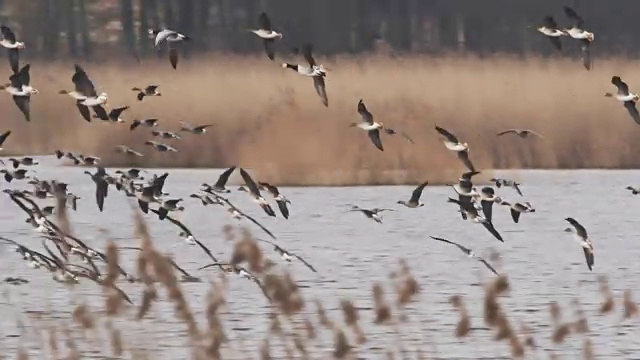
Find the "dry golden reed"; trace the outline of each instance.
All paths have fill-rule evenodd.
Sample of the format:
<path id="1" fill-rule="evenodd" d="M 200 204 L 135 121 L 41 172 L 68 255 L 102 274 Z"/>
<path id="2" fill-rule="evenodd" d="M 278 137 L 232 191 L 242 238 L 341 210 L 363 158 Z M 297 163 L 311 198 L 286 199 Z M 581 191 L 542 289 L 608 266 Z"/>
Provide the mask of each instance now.
<path id="1" fill-rule="evenodd" d="M 520 58 L 499 55 L 482 58 L 470 56 L 414 56 L 391 58 L 375 55 L 318 60 L 331 68 L 326 81 L 331 107 L 324 108 L 315 94 L 311 81 L 262 58 L 213 54 L 182 61 L 177 71 L 168 71 L 166 59 L 145 61 L 141 64 L 111 62 L 82 64 L 99 89 L 109 93 L 109 107 L 132 106 L 123 116 L 128 123 L 85 122 L 78 113 L 72 98 L 57 93 L 71 87 L 72 63 L 32 62 L 32 84 L 41 91 L 32 98 L 32 123 L 25 122 L 9 96 L 0 97 L 0 107 L 6 109 L 0 127 L 15 131 L 5 145 L 5 153 L 52 153 L 56 148 L 101 156 L 105 165 L 206 167 L 236 165 L 255 169 L 260 179 L 281 184 L 301 185 L 382 184 L 390 183 L 447 182 L 454 180 L 464 168 L 453 153 L 445 149 L 434 130 L 436 124 L 445 127 L 470 144 L 470 157 L 479 169 L 536 167 L 543 168 L 568 168 L 591 167 L 623 168 L 640 166 L 640 144 L 636 140 L 640 130 L 619 103 L 602 95 L 612 90 L 611 75 L 621 75 L 629 84 L 640 83 L 635 61 L 624 58 L 599 59 L 597 67 L 589 72 L 570 59 Z M 160 118 L 158 129 L 176 131 L 182 119 L 193 124 L 216 124 L 203 135 L 184 134 L 183 140 L 166 140 L 180 150 L 178 154 L 157 154 L 142 143 L 152 137 L 148 128 L 127 129 L 131 119 Z M 399 136 L 383 135 L 384 153 L 375 149 L 364 132 L 347 125 L 360 119 L 355 107 L 359 99 L 363 99 L 377 120 L 410 134 L 416 142 L 412 146 Z M 496 133 L 509 128 L 531 128 L 545 134 L 543 139 L 520 139 L 513 136 L 496 137 Z M 136 100 L 132 87 L 159 83 L 163 96 Z M 113 151 L 118 144 L 129 145 L 145 154 L 144 158 L 130 159 Z"/>

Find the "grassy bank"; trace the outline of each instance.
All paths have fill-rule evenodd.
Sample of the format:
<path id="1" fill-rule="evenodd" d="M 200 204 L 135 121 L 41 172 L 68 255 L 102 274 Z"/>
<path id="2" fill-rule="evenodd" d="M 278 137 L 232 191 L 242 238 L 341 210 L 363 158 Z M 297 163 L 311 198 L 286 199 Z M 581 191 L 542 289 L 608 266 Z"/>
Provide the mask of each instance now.
<path id="1" fill-rule="evenodd" d="M 57 148 L 100 156 L 108 166 L 220 167 L 238 165 L 255 169 L 264 181 L 304 185 L 377 184 L 415 183 L 427 179 L 436 182 L 449 181 L 464 169 L 453 154 L 444 148 L 433 128 L 435 124 L 445 127 L 470 144 L 472 159 L 478 168 L 634 168 L 640 166 L 639 126 L 632 122 L 622 105 L 603 96 L 604 92 L 615 90 L 609 82 L 612 75 L 620 75 L 634 89 L 640 78 L 632 72 L 634 62 L 626 59 L 597 59 L 596 67 L 589 73 L 573 60 L 531 58 L 523 59 L 498 56 L 485 58 L 459 57 L 432 58 L 425 56 L 390 58 L 376 56 L 320 60 L 331 70 L 326 80 L 330 108 L 324 108 L 315 93 L 311 81 L 262 58 L 212 55 L 208 58 L 184 59 L 175 72 L 164 59 L 138 63 L 108 63 L 83 65 L 99 89 L 109 93 L 109 106 L 132 106 L 124 115 L 129 123 L 134 118 L 159 117 L 161 130 L 178 130 L 180 119 L 195 124 L 214 123 L 214 127 L 204 135 L 185 135 L 183 139 L 166 141 L 180 150 L 179 154 L 158 154 L 141 144 L 150 137 L 148 128 L 129 131 L 128 124 L 88 123 L 81 119 L 71 98 L 56 93 L 71 86 L 72 64 L 33 62 L 31 83 L 41 91 L 32 98 L 32 123 L 25 123 L 7 94 L 0 98 L 0 106 L 6 109 L 0 127 L 14 131 L 4 150 L 13 153 L 50 153 Z M 360 98 L 364 99 L 370 111 L 387 126 L 405 131 L 415 139 L 413 146 L 399 137 L 383 136 L 385 153 L 378 152 L 363 132 L 347 127 L 350 122 L 359 120 L 355 105 Z M 496 138 L 496 132 L 513 127 L 532 128 L 544 134 L 544 139 Z M 137 101 L 131 87 L 158 83 L 164 96 Z M 134 163 L 112 150 L 117 144 L 126 144 L 145 153 L 145 157 Z"/>

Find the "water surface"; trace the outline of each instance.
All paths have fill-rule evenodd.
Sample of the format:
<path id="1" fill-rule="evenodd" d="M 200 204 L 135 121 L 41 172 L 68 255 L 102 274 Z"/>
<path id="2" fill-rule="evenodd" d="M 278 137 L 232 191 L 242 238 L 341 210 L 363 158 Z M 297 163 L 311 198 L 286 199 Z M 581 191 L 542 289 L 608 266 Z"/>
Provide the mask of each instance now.
<path id="1" fill-rule="evenodd" d="M 522 182 L 523 198 L 511 189 L 498 189 L 500 195 L 510 201 L 530 201 L 537 212 L 522 215 L 519 225 L 512 222 L 507 206 L 494 209 L 494 224 L 506 241 L 500 244 L 480 225 L 462 221 L 455 206 L 446 202 L 453 189 L 441 186 L 427 186 L 422 198 L 426 205 L 417 209 L 401 208 L 395 201 L 410 198 L 412 186 L 280 188 L 292 202 L 290 219 L 267 217 L 244 193 L 232 192 L 230 199 L 273 231 L 280 245 L 305 257 L 320 272 L 316 275 L 299 263 L 288 264 L 308 301 L 306 311 L 315 315 L 311 300 L 320 298 L 335 320 L 342 320 L 338 308 L 340 299 L 352 299 L 359 308 L 371 307 L 371 285 L 376 281 L 388 283 L 388 275 L 404 257 L 422 288 L 418 301 L 408 308 L 409 323 L 402 326 L 403 345 L 412 352 L 419 348 L 431 358 L 479 359 L 509 357 L 508 346 L 491 342 L 494 332 L 485 328 L 482 317 L 483 290 L 480 284 L 493 276 L 479 262 L 466 258 L 457 248 L 429 240 L 429 235 L 445 237 L 488 255 L 492 249 L 502 254 L 499 270 L 509 275 L 512 286 L 511 294 L 501 300 L 515 328 L 521 321 L 533 328 L 541 352 L 553 351 L 566 358 L 576 358 L 581 352 L 582 336 L 574 335 L 562 345 L 552 345 L 548 302 L 557 301 L 566 308 L 564 320 L 575 319 L 569 303 L 578 298 L 588 316 L 595 353 L 602 358 L 625 358 L 640 353 L 640 340 L 627 323 L 622 323 L 620 302 L 611 316 L 597 314 L 602 298 L 598 290 L 597 275 L 606 275 L 618 301 L 624 289 L 638 289 L 640 281 L 640 241 L 640 197 L 635 197 L 623 188 L 640 178 L 640 171 L 551 171 L 497 172 L 498 176 L 514 176 Z M 28 269 L 11 247 L 0 246 L 0 269 L 5 276 L 22 276 L 32 283 L 22 286 L 1 285 L 9 290 L 8 303 L 0 306 L 2 336 L 19 334 L 15 326 L 21 312 L 53 311 L 56 317 L 69 318 L 71 296 L 89 303 L 95 309 L 103 309 L 101 290 L 95 284 L 85 281 L 73 290 L 53 282 L 45 271 Z M 70 213 L 74 233 L 92 245 L 103 249 L 105 236 L 98 231 L 107 228 L 119 246 L 136 245 L 130 207 L 124 194 L 112 191 L 106 201 L 104 214 L 99 212 L 93 198 L 94 187 L 84 168 L 57 166 L 55 161 L 35 168 L 39 179 L 56 179 L 69 183 L 71 191 L 82 197 L 78 211 Z M 228 308 L 223 318 L 232 343 L 225 349 L 226 358 L 247 358 L 242 349 L 253 357 L 268 330 L 268 304 L 255 284 L 239 278 L 231 278 Z M 196 199 L 187 198 L 203 182 L 214 182 L 220 170 L 169 170 L 165 191 L 185 199 L 186 210 L 178 216 L 217 256 L 228 258 L 232 247 L 224 240 L 222 226 L 233 222 L 221 207 L 202 207 Z M 158 359 L 187 358 L 185 326 L 174 319 L 172 306 L 164 301 L 155 304 L 148 318 L 139 323 L 121 321 L 119 325 L 129 346 L 150 349 Z M 205 278 L 214 274 L 194 270 L 208 261 L 205 253 L 180 241 L 175 227 L 148 214 L 147 219 L 156 247 L 172 254 L 181 266 Z M 0 197 L 0 234 L 39 250 L 43 248 L 22 214 L 6 195 Z M 391 328 L 372 325 L 372 309 L 360 312 L 368 340 L 358 354 L 366 358 L 382 358 L 386 347 L 395 343 Z M 569 225 L 563 219 L 572 216 L 586 227 L 597 251 L 594 272 L 587 269 L 581 247 L 563 230 Z M 462 295 L 472 317 L 473 333 L 462 341 L 453 337 L 457 316 L 448 300 L 451 295 Z M 182 283 L 199 324 L 205 325 L 204 307 L 209 286 L 205 283 Z M 397 211 L 384 213 L 383 224 L 378 224 L 355 212 L 346 212 L 348 203 L 366 207 L 391 207 Z M 141 296 L 139 285 L 121 284 L 137 304 Z M 122 264 L 133 271 L 136 252 L 122 252 Z M 330 333 L 316 345 L 319 353 L 331 352 Z M 20 339 L 4 339 L 3 348 L 15 351 Z M 23 180 L 0 186 L 29 188 Z M 22 339 L 24 345 L 42 341 L 32 336 Z M 246 223 L 257 236 L 264 237 L 260 230 Z M 263 247 L 267 254 L 276 256 L 268 246 Z M 132 318 L 135 308 L 125 316 Z M 148 170 L 160 174 L 165 170 Z"/>

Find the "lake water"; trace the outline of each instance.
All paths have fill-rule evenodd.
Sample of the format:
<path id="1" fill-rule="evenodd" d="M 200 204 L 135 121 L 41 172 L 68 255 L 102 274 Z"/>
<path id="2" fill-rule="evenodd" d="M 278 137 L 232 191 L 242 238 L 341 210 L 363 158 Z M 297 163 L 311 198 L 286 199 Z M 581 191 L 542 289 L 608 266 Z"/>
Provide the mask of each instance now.
<path id="1" fill-rule="evenodd" d="M 513 223 L 507 207 L 494 208 L 494 224 L 506 241 L 500 244 L 481 225 L 462 221 L 455 205 L 445 202 L 454 190 L 443 186 L 428 186 L 421 197 L 426 206 L 415 209 L 401 208 L 395 201 L 409 198 L 413 188 L 408 186 L 329 188 L 280 188 L 292 202 L 290 220 L 267 217 L 244 193 L 233 191 L 229 199 L 274 232 L 282 246 L 306 258 L 320 272 L 316 275 L 299 263 L 286 264 L 302 286 L 308 312 L 316 314 L 311 300 L 320 298 L 334 320 L 340 320 L 339 300 L 350 299 L 361 309 L 362 325 L 369 341 L 357 349 L 360 358 L 382 359 L 388 346 L 393 349 L 396 342 L 390 328 L 372 325 L 371 288 L 374 281 L 388 282 L 389 271 L 398 268 L 398 259 L 405 258 L 423 289 L 417 301 L 408 308 L 409 323 L 402 326 L 403 344 L 410 352 L 420 348 L 428 358 L 474 359 L 510 357 L 508 344 L 492 342 L 495 332 L 484 327 L 482 312 L 484 291 L 480 284 L 494 276 L 487 269 L 452 246 L 430 240 L 429 235 L 449 238 L 486 255 L 494 248 L 503 257 L 498 271 L 508 274 L 513 289 L 501 301 L 516 329 L 521 321 L 532 328 L 539 347 L 536 358 L 547 358 L 549 351 L 569 359 L 580 358 L 583 335 L 573 335 L 562 345 L 552 345 L 548 303 L 555 300 L 564 307 L 564 320 L 575 319 L 569 303 L 579 298 L 589 320 L 591 340 L 598 358 L 639 358 L 640 339 L 635 332 L 637 320 L 622 321 L 620 301 L 623 289 L 640 289 L 640 196 L 633 196 L 623 188 L 640 180 L 640 171 L 592 171 L 535 171 L 497 172 L 497 176 L 515 176 L 522 182 L 523 199 L 512 189 L 499 189 L 498 194 L 511 201 L 530 201 L 537 212 L 523 214 L 518 225 Z M 53 282 L 46 271 L 29 269 L 9 246 L 0 246 L 0 269 L 5 276 L 24 277 L 31 283 L 21 286 L 2 285 L 10 294 L 0 307 L 2 348 L 12 354 L 20 343 L 26 345 L 44 342 L 36 336 L 11 338 L 19 333 L 15 325 L 23 312 L 52 311 L 55 318 L 69 318 L 73 294 L 97 309 L 103 308 L 100 288 L 85 280 L 73 290 Z M 39 179 L 57 179 L 68 183 L 72 192 L 82 197 L 77 212 L 70 212 L 74 234 L 96 247 L 103 248 L 105 236 L 98 231 L 107 228 L 118 245 L 135 245 L 131 211 L 124 195 L 113 190 L 105 202 L 105 213 L 99 213 L 93 197 L 94 187 L 84 168 L 57 166 L 57 161 L 34 167 Z M 256 285 L 243 279 L 231 278 L 229 300 L 224 319 L 231 343 L 224 351 L 225 358 L 253 358 L 268 329 L 267 303 Z M 185 199 L 186 210 L 178 216 L 218 256 L 227 259 L 232 247 L 224 240 L 222 226 L 233 222 L 219 206 L 202 207 L 198 200 L 187 197 L 204 182 L 215 182 L 219 170 L 170 170 L 164 191 Z M 158 359 L 187 358 L 185 326 L 174 318 L 172 306 L 163 300 L 155 305 L 148 318 L 140 322 L 119 321 L 127 346 L 146 349 Z M 215 273 L 195 270 L 209 261 L 198 248 L 188 246 L 178 239 L 175 227 L 148 214 L 147 219 L 156 248 L 173 253 L 178 264 L 205 279 Z M 26 216 L 4 195 L 0 197 L 0 234 L 41 251 L 41 242 L 25 220 Z M 594 272 L 587 269 L 581 247 L 563 230 L 569 225 L 563 220 L 570 215 L 586 227 L 597 251 Z M 451 295 L 462 295 L 472 318 L 473 330 L 468 338 L 457 340 L 453 334 L 458 317 L 448 300 Z M 203 311 L 209 287 L 206 283 L 182 283 L 200 325 L 206 322 Z M 597 313 L 603 297 L 599 294 L 597 276 L 606 274 L 617 301 L 614 313 L 605 316 Z M 395 212 L 386 212 L 380 225 L 356 212 L 346 212 L 348 203 L 366 207 L 393 207 Z M 329 357 L 332 347 L 330 332 L 316 346 L 316 351 Z M 136 252 L 122 252 L 121 264 L 134 271 Z M 139 285 L 123 283 L 122 288 L 139 304 Z M 13 181 L 11 188 L 29 188 L 24 181 Z M 247 224 L 257 236 L 265 238 L 259 229 Z M 137 310 L 133 307 L 125 317 L 132 318 Z M 265 245 L 265 254 L 277 256 Z M 26 321 L 34 328 L 42 323 Z M 148 170 L 160 174 L 165 170 Z"/>

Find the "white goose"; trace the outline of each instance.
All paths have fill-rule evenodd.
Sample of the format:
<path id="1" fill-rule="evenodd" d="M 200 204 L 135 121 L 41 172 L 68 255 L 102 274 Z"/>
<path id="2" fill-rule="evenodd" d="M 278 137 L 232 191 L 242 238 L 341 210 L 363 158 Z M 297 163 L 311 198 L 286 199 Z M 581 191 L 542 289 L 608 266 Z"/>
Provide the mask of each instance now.
<path id="1" fill-rule="evenodd" d="M 19 50 L 25 48 L 24 42 L 17 41 L 14 33 L 9 27 L 2 25 L 0 28 L 0 34 L 2 35 L 2 39 L 0 41 L 0 45 L 8 50 L 9 63 L 13 73 L 17 73 L 19 69 Z"/>
<path id="2" fill-rule="evenodd" d="M 277 39 L 282 39 L 283 35 L 273 30 L 271 24 L 270 20 L 265 12 L 262 12 L 259 16 L 258 20 L 260 28 L 258 29 L 252 29 L 248 31 L 250 31 L 258 36 L 263 40 L 265 52 L 270 60 L 274 60 L 275 56 L 275 52 L 273 48 L 273 42 Z"/>
<path id="3" fill-rule="evenodd" d="M 564 219 L 569 222 L 574 228 L 566 228 L 564 232 L 569 232 L 574 234 L 575 238 L 580 244 L 583 249 L 587 265 L 590 271 L 591 271 L 594 265 L 594 248 L 592 243 L 588 236 L 586 229 L 574 219 L 570 217 Z"/>
<path id="4" fill-rule="evenodd" d="M 548 16 L 543 19 L 542 26 L 538 27 L 537 30 L 548 37 L 553 45 L 557 50 L 561 50 L 561 46 L 560 37 L 569 35 L 564 31 L 559 29 L 557 24 L 553 17 Z"/>
<path id="5" fill-rule="evenodd" d="M 640 114 L 636 107 L 636 103 L 640 98 L 639 94 L 631 93 L 627 84 L 618 76 L 613 76 L 611 82 L 617 88 L 617 92 L 615 95 L 609 92 L 605 93 L 605 97 L 615 97 L 615 99 L 623 103 L 628 112 L 632 118 L 636 123 L 640 124 Z"/>
<path id="6" fill-rule="evenodd" d="M 591 69 L 592 65 L 590 53 L 590 46 L 594 39 L 594 34 L 590 32 L 583 29 L 583 19 L 579 16 L 575 10 L 569 7 L 565 6 L 564 9 L 566 15 L 569 19 L 573 21 L 573 26 L 568 29 L 563 29 L 563 31 L 573 38 L 580 41 L 580 45 L 583 58 L 583 64 L 586 69 L 589 70 Z"/>

